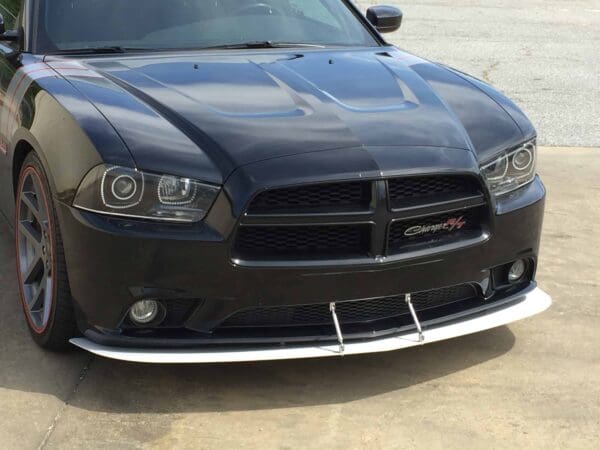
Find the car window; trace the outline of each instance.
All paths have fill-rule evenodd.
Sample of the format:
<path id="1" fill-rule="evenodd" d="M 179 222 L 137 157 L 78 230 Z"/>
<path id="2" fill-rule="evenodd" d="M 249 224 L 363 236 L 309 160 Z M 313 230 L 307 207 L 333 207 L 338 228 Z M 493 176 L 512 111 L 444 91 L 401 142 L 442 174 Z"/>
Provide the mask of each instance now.
<path id="1" fill-rule="evenodd" d="M 0 13 L 3 17 L 5 22 L 5 27 L 7 30 L 14 29 L 17 23 L 19 13 L 23 4 L 23 0 L 0 0 Z"/>
<path id="2" fill-rule="evenodd" d="M 378 43 L 343 0 L 122 0 L 46 0 L 39 3 L 41 21 L 39 25 L 37 48 L 42 51 L 46 51 L 105 46 L 114 46 L 144 48 L 171 48 L 178 49 L 206 47 L 260 41 L 345 46 L 374 46 Z"/>

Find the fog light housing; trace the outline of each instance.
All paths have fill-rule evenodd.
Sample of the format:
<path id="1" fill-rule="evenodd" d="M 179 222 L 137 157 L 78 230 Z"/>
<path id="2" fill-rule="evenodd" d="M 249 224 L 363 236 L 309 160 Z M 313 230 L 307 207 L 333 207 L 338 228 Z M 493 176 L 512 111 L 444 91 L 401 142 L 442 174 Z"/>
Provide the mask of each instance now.
<path id="1" fill-rule="evenodd" d="M 157 317 L 160 311 L 160 307 L 157 301 L 153 300 L 142 300 L 135 303 L 131 308 L 129 314 L 130 319 L 136 324 L 142 325 L 146 325 L 152 323 Z"/>
<path id="2" fill-rule="evenodd" d="M 508 281 L 511 283 L 515 283 L 521 280 L 525 274 L 527 269 L 527 265 L 525 260 L 519 259 L 513 263 L 509 270 L 508 275 Z"/>

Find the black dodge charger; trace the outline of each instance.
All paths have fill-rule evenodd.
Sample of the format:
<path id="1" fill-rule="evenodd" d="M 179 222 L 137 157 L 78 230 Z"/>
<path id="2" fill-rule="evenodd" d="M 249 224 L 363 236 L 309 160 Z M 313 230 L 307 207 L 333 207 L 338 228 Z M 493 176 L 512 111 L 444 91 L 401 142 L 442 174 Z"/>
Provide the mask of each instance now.
<path id="1" fill-rule="evenodd" d="M 534 283 L 546 192 L 536 172 L 536 131 L 516 104 L 482 81 L 451 68 L 419 58 L 387 43 L 380 34 L 400 28 L 402 12 L 390 6 L 370 7 L 364 16 L 349 0 L 0 0 L 0 210 L 14 230 L 18 281 L 24 316 L 35 342 L 48 349 L 62 349 L 70 343 L 105 357 L 144 362 L 214 362 L 299 358 L 387 351 L 442 340 L 499 326 L 544 311 L 552 300 Z"/>

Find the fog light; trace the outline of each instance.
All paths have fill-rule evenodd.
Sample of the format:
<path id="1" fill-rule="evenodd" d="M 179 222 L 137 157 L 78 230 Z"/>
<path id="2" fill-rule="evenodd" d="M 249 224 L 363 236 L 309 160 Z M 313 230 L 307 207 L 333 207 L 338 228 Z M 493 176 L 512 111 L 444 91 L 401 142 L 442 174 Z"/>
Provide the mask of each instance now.
<path id="1" fill-rule="evenodd" d="M 508 280 L 510 283 L 514 283 L 520 280 L 524 275 L 526 271 L 527 266 L 524 260 L 521 259 L 514 262 L 511 267 L 508 273 Z"/>
<path id="2" fill-rule="evenodd" d="M 132 321 L 137 324 L 148 324 L 154 321 L 158 315 L 159 311 L 159 305 L 157 301 L 151 300 L 143 300 L 135 303 L 130 309 L 129 316 Z"/>

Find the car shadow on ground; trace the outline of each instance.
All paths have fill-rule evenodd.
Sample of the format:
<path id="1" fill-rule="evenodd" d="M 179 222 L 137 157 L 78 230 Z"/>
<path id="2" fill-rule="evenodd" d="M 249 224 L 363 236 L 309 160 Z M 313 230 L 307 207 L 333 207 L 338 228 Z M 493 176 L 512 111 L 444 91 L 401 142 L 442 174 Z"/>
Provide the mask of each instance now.
<path id="1" fill-rule="evenodd" d="M 498 357 L 512 349 L 515 337 L 506 326 L 491 331 L 446 342 L 389 353 L 336 358 L 220 365 L 166 366 L 150 366 L 96 359 L 91 364 L 89 373 L 79 395 L 74 398 L 72 404 L 79 408 L 128 413 L 142 411 L 148 413 L 209 412 L 257 410 L 345 403 L 395 391 L 414 385 L 444 377 Z"/>
<path id="2" fill-rule="evenodd" d="M 410 386 L 441 378 L 500 357 L 513 347 L 516 339 L 507 326 L 457 339 L 389 353 L 322 359 L 234 364 L 170 366 L 133 364 L 97 358 L 75 349 L 63 354 L 47 352 L 37 348 L 27 333 L 18 300 L 12 243 L 5 225 L 0 224 L 0 404 L 3 389 L 50 395 L 83 410 L 117 413 L 169 413 L 255 410 L 344 403 L 403 389 Z"/>

